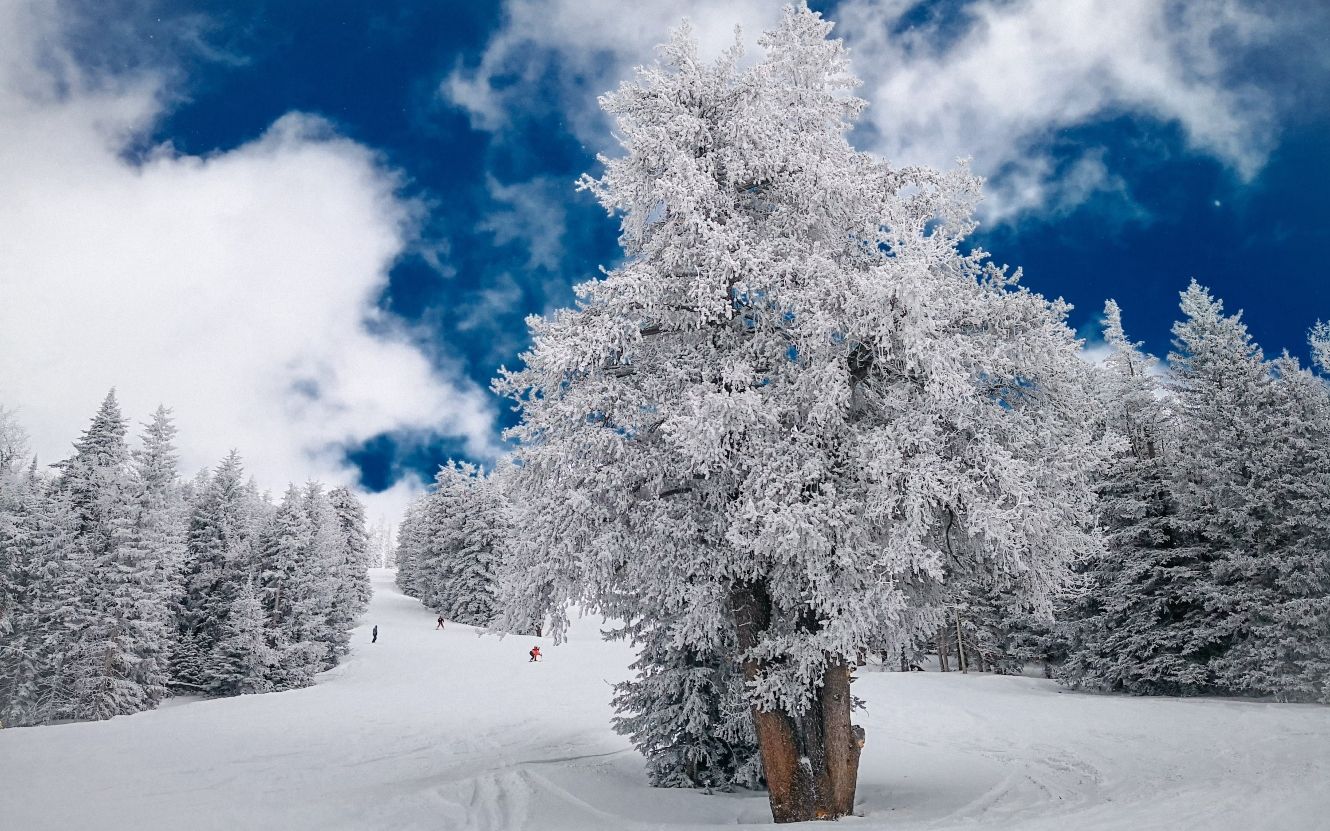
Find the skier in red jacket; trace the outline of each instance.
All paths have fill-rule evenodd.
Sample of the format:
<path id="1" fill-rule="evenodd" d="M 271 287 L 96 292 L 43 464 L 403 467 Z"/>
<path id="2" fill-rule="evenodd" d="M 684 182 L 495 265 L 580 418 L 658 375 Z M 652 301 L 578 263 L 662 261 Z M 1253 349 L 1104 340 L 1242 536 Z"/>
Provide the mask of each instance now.
<path id="1" fill-rule="evenodd" d="M 537 662 L 543 657 L 539 646 L 537 645 L 532 648 L 529 653 L 530 657 L 529 662 Z"/>

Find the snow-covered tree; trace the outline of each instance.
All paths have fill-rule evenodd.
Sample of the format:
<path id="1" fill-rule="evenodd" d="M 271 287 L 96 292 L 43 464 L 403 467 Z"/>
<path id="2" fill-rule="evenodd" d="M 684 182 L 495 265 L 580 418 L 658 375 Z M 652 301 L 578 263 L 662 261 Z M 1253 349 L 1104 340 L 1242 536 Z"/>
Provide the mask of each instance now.
<path id="1" fill-rule="evenodd" d="M 1314 364 L 1326 373 L 1330 373 L 1330 323 L 1319 320 L 1309 333 L 1309 344 L 1311 348 Z"/>
<path id="2" fill-rule="evenodd" d="M 1103 366 L 1099 388 L 1107 433 L 1117 440 L 1118 452 L 1105 462 L 1097 478 L 1101 525 L 1106 537 L 1106 549 L 1080 560 L 1077 588 L 1062 613 L 1060 629 L 1068 651 L 1060 676 L 1073 687 L 1151 694 L 1195 694 L 1208 688 L 1213 643 L 1194 637 L 1210 578 L 1210 555 L 1198 542 L 1197 531 L 1184 532 L 1178 494 L 1179 453 L 1171 403 L 1163 398 L 1155 359 L 1126 337 L 1117 303 L 1106 303 L 1104 337 L 1110 352 Z"/>
<path id="3" fill-rule="evenodd" d="M 386 517 L 380 516 L 370 529 L 368 546 L 370 566 L 378 568 L 391 568 L 396 566 L 393 551 L 394 547 L 393 530 Z"/>
<path id="4" fill-rule="evenodd" d="M 241 695 L 268 692 L 274 688 L 269 676 L 280 655 L 269 645 L 263 608 L 252 582 L 247 580 L 241 585 L 232 602 L 227 618 L 221 627 L 218 641 L 213 653 L 209 674 L 213 681 L 213 691 L 222 695 Z"/>
<path id="5" fill-rule="evenodd" d="M 166 573 L 141 524 L 141 505 L 136 504 L 135 474 L 126 438 L 127 426 L 113 392 L 109 393 L 69 459 L 59 463 L 58 487 L 67 494 L 79 518 L 79 538 L 70 559 L 79 573 L 80 594 L 64 616 L 68 639 L 62 665 L 63 687 L 71 693 L 64 716 L 79 719 L 100 719 L 153 707 L 166 693 L 165 653 L 168 647 Z"/>
<path id="6" fill-rule="evenodd" d="M 341 628 L 334 598 L 338 590 L 337 573 L 340 557 L 340 533 L 335 512 L 327 492 L 321 483 L 308 481 L 303 492 L 303 504 L 310 530 L 307 549 L 304 553 L 295 600 L 297 618 L 301 620 L 303 629 L 299 640 L 314 648 L 313 656 L 317 658 L 317 672 L 336 666 L 347 639 L 347 633 Z"/>
<path id="7" fill-rule="evenodd" d="M 205 485 L 196 495 L 190 510 L 186 540 L 183 582 L 184 592 L 179 623 L 179 641 L 172 665 L 176 683 L 212 694 L 223 692 L 227 678 L 217 674 L 215 651 L 223 635 L 222 629 L 241 590 L 256 567 L 251 544 L 253 525 L 253 496 L 243 480 L 243 467 L 239 454 L 233 450 L 218 466 Z"/>
<path id="8" fill-rule="evenodd" d="M 1240 315 L 1225 316 L 1222 303 L 1194 281 L 1182 294 L 1183 319 L 1173 326 L 1174 349 L 1169 358 L 1182 453 L 1177 461 L 1179 524 L 1185 547 L 1178 553 L 1188 556 L 1194 572 L 1188 574 L 1186 591 L 1173 600 L 1172 617 L 1184 620 L 1190 653 L 1208 662 L 1207 685 L 1231 688 L 1231 679 L 1215 678 L 1216 662 L 1236 641 L 1247 636 L 1249 609 L 1260 601 L 1254 585 L 1239 576 L 1249 568 L 1267 521 L 1252 512 L 1267 484 L 1255 475 L 1254 459 L 1267 453 L 1273 421 L 1271 375 L 1259 346 L 1254 343 Z"/>
<path id="9" fill-rule="evenodd" d="M 398 581 L 404 592 L 417 597 L 447 619 L 472 625 L 487 626 L 495 619 L 498 572 L 512 531 L 503 477 L 494 472 L 487 473 L 474 464 L 451 461 L 439 469 L 433 489 L 410 506 L 399 530 L 397 551 Z M 529 620 L 511 631 L 528 631 L 533 627 Z"/>
<path id="10" fill-rule="evenodd" d="M 723 625 L 723 616 L 714 613 L 711 617 L 719 624 L 714 635 L 717 648 L 707 650 L 697 645 L 675 646 L 669 622 L 641 619 L 621 628 L 614 635 L 632 640 L 641 647 L 635 664 L 636 678 L 616 685 L 613 704 L 619 714 L 614 720 L 614 730 L 628 737 L 647 760 L 647 775 L 654 786 L 723 789 L 760 786 L 762 780 L 761 763 L 743 680 L 732 657 L 735 652 L 732 629 Z"/>
<path id="11" fill-rule="evenodd" d="M 854 151 L 845 138 L 860 110 L 845 52 L 818 14 L 793 10 L 761 41 L 765 54 L 743 69 L 736 49 L 706 64 L 685 28 L 662 51 L 663 61 L 601 100 L 617 122 L 624 153 L 582 184 L 622 219 L 623 266 L 579 287 L 577 308 L 531 321 L 533 344 L 520 371 L 504 371 L 495 388 L 518 402 L 516 489 L 526 526 L 508 578 L 514 615 L 549 614 L 561 633 L 565 602 L 575 601 L 624 620 L 645 613 L 682 620 L 673 635 L 681 646 L 703 642 L 717 622 L 684 614 L 701 597 L 726 614 L 748 694 L 777 821 L 835 817 L 851 812 L 862 732 L 851 725 L 850 667 L 862 650 L 891 651 L 935 625 L 946 581 L 977 573 L 997 574 L 1036 608 L 1046 607 L 1070 557 L 1095 549 L 1088 473 L 1101 455 L 1087 425 L 1089 368 L 1076 358 L 1077 340 L 1063 322 L 1066 306 L 1023 290 L 981 252 L 961 253 L 979 187 L 965 170 L 898 169 Z"/>
<path id="12" fill-rule="evenodd" d="M 1244 463 L 1240 508 L 1227 515 L 1224 555 L 1215 565 L 1216 593 L 1234 623 L 1237 638 L 1213 664 L 1217 685 L 1227 691 L 1272 695 L 1284 700 L 1315 700 L 1330 703 L 1330 517 L 1325 508 L 1330 505 L 1330 389 L 1286 354 L 1272 364 L 1273 378 L 1266 388 L 1270 397 L 1251 410 L 1257 421 L 1254 447 Z"/>
<path id="13" fill-rule="evenodd" d="M 502 547 L 508 532 L 502 497 L 489 477 L 476 466 L 468 463 L 448 462 L 436 475 L 435 488 L 427 502 L 428 542 L 421 566 L 427 573 L 428 595 L 421 598 L 448 619 L 472 625 L 486 626 L 494 619 L 495 570 L 503 556 Z"/>
<path id="14" fill-rule="evenodd" d="M 394 553 L 397 570 L 395 582 L 405 595 L 419 598 L 423 596 L 423 576 L 419 566 L 421 557 L 426 548 L 428 532 L 425 513 L 428 502 L 427 494 L 414 500 L 407 508 L 399 525 Z"/>
<path id="15" fill-rule="evenodd" d="M 28 436 L 14 412 L 0 404 L 0 639 L 12 629 L 12 620 L 17 602 L 15 580 L 17 537 L 21 523 L 20 517 L 26 486 L 24 471 L 28 450 Z M 0 650 L 4 641 L 0 641 Z"/>
<path id="16" fill-rule="evenodd" d="M 336 523 L 336 544 L 332 564 L 336 587 L 333 599 L 330 623 L 342 636 L 339 649 L 344 653 L 347 647 L 346 637 L 368 606 L 372 592 L 368 574 L 369 562 L 369 533 L 366 526 L 364 505 L 348 488 L 340 487 L 330 490 L 328 496 Z"/>

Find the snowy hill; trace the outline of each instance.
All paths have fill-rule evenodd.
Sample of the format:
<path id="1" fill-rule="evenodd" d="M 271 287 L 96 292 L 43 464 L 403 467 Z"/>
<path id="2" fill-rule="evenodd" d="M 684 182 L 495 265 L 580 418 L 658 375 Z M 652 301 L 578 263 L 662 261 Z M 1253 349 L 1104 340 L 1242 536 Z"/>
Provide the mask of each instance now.
<path id="1" fill-rule="evenodd" d="M 770 814 L 763 794 L 714 795 L 646 787 L 641 760 L 609 727 L 609 684 L 626 676 L 630 653 L 624 645 L 600 643 L 594 622 L 583 621 L 565 646 L 542 642 L 546 662 L 529 665 L 525 653 L 537 639 L 480 637 L 460 624 L 435 632 L 433 614 L 395 589 L 389 572 L 377 571 L 371 611 L 355 633 L 353 655 L 311 688 L 285 693 L 206 701 L 172 702 L 162 709 L 107 721 L 0 731 L 0 829 L 23 831 L 86 828 L 111 829 L 681 829 L 768 822 Z M 868 735 L 860 783 L 859 812 L 845 827 L 869 829 L 1322 829 L 1330 812 L 1330 711 L 1323 707 L 1209 700 L 1146 699 L 1079 695 L 1040 680 L 938 673 L 868 673 L 854 684 L 870 709 L 858 716 Z M 371 625 L 379 625 L 379 642 L 370 644 Z"/>

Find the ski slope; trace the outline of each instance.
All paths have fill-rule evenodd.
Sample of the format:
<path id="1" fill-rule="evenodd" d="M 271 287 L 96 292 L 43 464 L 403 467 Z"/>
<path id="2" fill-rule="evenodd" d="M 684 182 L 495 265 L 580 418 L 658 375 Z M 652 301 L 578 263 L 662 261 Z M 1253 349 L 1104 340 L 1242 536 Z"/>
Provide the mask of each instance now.
<path id="1" fill-rule="evenodd" d="M 582 621 L 564 646 L 528 637 L 486 638 L 459 624 L 436 632 L 433 613 L 396 591 L 388 571 L 375 571 L 375 597 L 347 661 L 306 690 L 221 700 L 173 702 L 156 711 L 101 722 L 0 730 L 0 830 L 9 831 L 88 829 L 431 829 L 606 829 L 695 829 L 770 822 L 764 794 L 715 794 L 649 788 L 636 752 L 610 729 L 609 684 L 626 677 L 631 654 L 624 645 L 601 643 L 595 622 Z M 842 827 L 899 831 L 918 829 L 1325 829 L 1330 822 L 1330 708 L 1228 701 L 1121 698 L 1070 693 L 1045 680 L 936 673 L 867 673 L 854 686 L 870 707 L 857 718 L 867 729 L 857 817 L 844 819 Z M 526 650 L 539 641 L 547 660 L 528 664 Z M 373 624 L 379 625 L 379 643 L 369 643 Z"/>

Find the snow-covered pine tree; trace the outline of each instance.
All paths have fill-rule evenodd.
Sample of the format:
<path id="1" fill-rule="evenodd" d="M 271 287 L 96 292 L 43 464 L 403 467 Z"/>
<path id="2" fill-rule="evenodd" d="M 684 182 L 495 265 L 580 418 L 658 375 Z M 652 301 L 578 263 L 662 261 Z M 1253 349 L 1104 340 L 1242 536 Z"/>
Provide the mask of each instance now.
<path id="1" fill-rule="evenodd" d="M 395 582 L 405 595 L 423 599 L 425 589 L 420 564 L 427 542 L 426 512 L 428 503 L 428 495 L 422 495 L 413 501 L 407 508 L 399 526 L 394 554 L 397 570 Z"/>
<path id="2" fill-rule="evenodd" d="M 1268 482 L 1256 476 L 1255 458 L 1273 452 L 1269 442 L 1274 425 L 1272 378 L 1259 346 L 1254 343 L 1239 315 L 1225 316 L 1222 303 L 1194 280 L 1181 295 L 1182 320 L 1173 325 L 1174 350 L 1170 355 L 1172 406 L 1178 414 L 1180 454 L 1176 462 L 1179 529 L 1186 545 L 1177 552 L 1191 563 L 1185 590 L 1170 598 L 1170 618 L 1185 621 L 1185 642 L 1194 660 L 1207 662 L 1206 686 L 1233 691 L 1236 678 L 1219 661 L 1235 643 L 1248 636 L 1250 611 L 1268 600 L 1247 575 L 1261 567 L 1260 540 L 1268 530 L 1270 517 L 1257 511 Z M 1195 691 L 1205 690 L 1197 672 Z"/>
<path id="3" fill-rule="evenodd" d="M 616 630 L 615 637 L 625 637 L 641 647 L 633 666 L 637 677 L 614 686 L 615 730 L 628 737 L 647 760 L 647 775 L 653 786 L 722 789 L 759 786 L 762 781 L 761 763 L 742 677 L 733 659 L 735 651 L 732 628 L 718 624 L 714 637 L 717 648 L 706 650 L 698 646 L 676 647 L 669 623 L 645 618 Z M 723 625 L 724 616 L 714 612 L 709 618 Z"/>
<path id="4" fill-rule="evenodd" d="M 393 530 L 386 517 L 381 515 L 371 528 L 369 534 L 369 561 L 370 567 L 379 568 L 391 568 L 396 566 L 393 553 L 394 544 L 393 537 Z"/>
<path id="5" fill-rule="evenodd" d="M 179 642 L 172 666 L 176 684 L 210 694 L 224 694 L 229 677 L 216 659 L 216 649 L 223 635 L 222 628 L 242 588 L 256 569 L 250 538 L 252 528 L 253 498 L 243 479 L 243 466 L 238 452 L 232 451 L 218 466 L 205 485 L 197 491 L 190 512 L 186 540 L 183 582 L 184 592 L 179 621 Z"/>
<path id="6" fill-rule="evenodd" d="M 74 610 L 83 594 L 82 574 L 77 570 L 73 552 L 78 551 L 80 518 L 68 495 L 53 488 L 38 475 L 34 464 L 27 477 L 19 519 L 15 575 L 19 591 L 11 630 L 0 664 L 0 720 L 11 725 L 38 724 L 66 716 L 72 695 L 72 677 L 65 669 L 76 634 L 72 625 Z"/>
<path id="7" fill-rule="evenodd" d="M 1196 639 L 1194 633 L 1203 610 L 1203 596 L 1210 579 L 1209 554 L 1197 542 L 1197 534 L 1183 531 L 1178 496 L 1179 451 L 1171 405 L 1162 396 L 1155 359 L 1126 337 L 1118 305 L 1110 299 L 1105 307 L 1104 339 L 1110 353 L 1104 363 L 1099 387 L 1107 433 L 1117 440 L 1118 452 L 1106 461 L 1098 476 L 1100 518 L 1108 548 L 1079 561 L 1077 589 L 1062 612 L 1058 635 L 1064 639 L 1068 653 L 1059 675 L 1069 686 L 1144 694 L 1196 694 L 1210 688 L 1209 661 L 1214 644 Z"/>
<path id="8" fill-rule="evenodd" d="M 80 572 L 81 597 L 65 614 L 70 639 L 62 667 L 63 685 L 71 694 L 66 717 L 78 719 L 101 719 L 154 706 L 166 694 L 164 658 L 166 643 L 164 573 L 154 565 L 140 538 L 126 423 L 112 389 L 75 447 L 75 454 L 57 466 L 61 471 L 57 486 L 68 495 L 79 517 L 79 539 L 72 561 Z"/>
<path id="9" fill-rule="evenodd" d="M 334 598 L 338 588 L 336 571 L 340 557 L 340 536 L 335 512 L 323 485 L 317 482 L 308 482 L 303 490 L 303 505 L 310 531 L 298 574 L 294 600 L 295 618 L 300 622 L 295 643 L 306 645 L 310 649 L 311 669 L 315 673 L 335 666 L 348 636 L 339 626 L 340 621 L 336 612 Z"/>
<path id="10" fill-rule="evenodd" d="M 1247 482 L 1242 489 L 1242 507 L 1229 537 L 1234 543 L 1216 565 L 1216 583 L 1238 623 L 1239 637 L 1213 665 L 1218 686 L 1232 692 L 1275 696 L 1281 700 L 1330 701 L 1330 517 L 1325 508 L 1330 505 L 1330 389 L 1286 353 L 1272 364 L 1273 377 L 1266 389 L 1271 396 L 1252 411 L 1257 420 L 1256 443 L 1244 464 Z"/>
<path id="11" fill-rule="evenodd" d="M 502 547 L 508 532 L 502 497 L 491 478 L 475 465 L 451 461 L 440 469 L 436 477 L 434 491 L 429 495 L 425 514 L 428 527 L 426 547 L 420 562 L 428 587 L 422 600 L 448 619 L 471 625 L 487 626 L 495 616 L 495 570 L 503 556 Z"/>
<path id="12" fill-rule="evenodd" d="M 144 431 L 141 447 L 132 452 L 131 479 L 127 495 L 130 499 L 131 524 L 126 535 L 124 569 L 132 573 L 136 585 L 132 626 L 143 646 L 133 673 L 136 681 L 152 691 L 149 706 L 154 706 L 165 694 L 169 677 L 168 660 L 173 648 L 178 599 L 182 589 L 181 572 L 184 553 L 185 509 L 178 481 L 176 449 L 173 444 L 176 430 L 167 407 L 159 406 Z"/>
<path id="13" fill-rule="evenodd" d="M 372 592 L 368 574 L 369 562 L 369 533 L 366 526 L 364 505 L 348 488 L 339 487 L 330 490 L 328 496 L 336 522 L 337 545 L 333 562 L 336 586 L 331 614 L 331 623 L 340 634 L 339 648 L 342 655 L 347 651 L 349 633 L 368 606 Z"/>
<path id="14" fill-rule="evenodd" d="M 246 580 L 240 587 L 234 598 L 226 619 L 219 631 L 219 639 L 213 651 L 213 664 L 210 668 L 214 693 L 222 695 L 241 695 L 268 692 L 274 688 L 269 676 L 279 659 L 278 653 L 269 645 L 263 608 L 252 581 Z"/>
<path id="15" fill-rule="evenodd" d="M 1330 323 L 1319 320 L 1309 332 L 1308 341 L 1312 353 L 1313 363 L 1325 373 L 1330 373 Z"/>
<path id="16" fill-rule="evenodd" d="M 1035 607 L 1046 606 L 1069 558 L 1095 548 L 1087 475 L 1101 455 L 1087 425 L 1093 404 L 1064 306 L 1015 287 L 1015 278 L 958 246 L 969 231 L 979 183 L 967 173 L 890 167 L 852 149 L 845 138 L 860 110 L 845 51 L 816 13 L 792 10 L 762 41 L 764 57 L 740 70 L 737 49 L 708 65 L 684 28 L 662 51 L 663 62 L 603 99 L 626 152 L 584 183 L 608 210 L 621 213 L 626 264 L 578 288 L 578 308 L 531 321 L 533 344 L 520 371 L 504 371 L 495 386 L 521 408 L 515 479 L 527 537 L 514 559 L 512 610 L 526 619 L 548 612 L 561 633 L 567 600 L 625 619 L 680 614 L 696 596 L 722 596 L 748 689 L 774 816 L 779 821 L 839 817 L 852 811 L 862 731 L 851 726 L 850 668 L 861 651 L 890 652 L 938 622 L 934 609 L 946 579 L 982 572 L 1006 574 Z M 682 647 L 699 642 L 715 621 L 694 621 L 674 633 Z"/>
<path id="17" fill-rule="evenodd" d="M 288 488 L 271 521 L 261 533 L 259 544 L 260 562 L 259 591 L 267 628 L 269 645 L 281 658 L 274 666 L 271 679 L 276 690 L 305 686 L 316 670 L 309 669 L 308 648 L 294 649 L 305 626 L 296 617 L 296 601 L 300 583 L 299 577 L 309 545 L 310 529 L 300 489 L 293 484 Z"/>
<path id="18" fill-rule="evenodd" d="M 0 661 L 3 661 L 4 637 L 11 631 L 17 602 L 16 574 L 17 562 L 16 550 L 21 537 L 23 503 L 28 484 L 24 475 L 24 465 L 27 459 L 28 437 L 13 410 L 0 405 Z"/>

